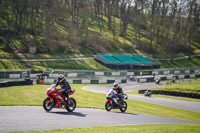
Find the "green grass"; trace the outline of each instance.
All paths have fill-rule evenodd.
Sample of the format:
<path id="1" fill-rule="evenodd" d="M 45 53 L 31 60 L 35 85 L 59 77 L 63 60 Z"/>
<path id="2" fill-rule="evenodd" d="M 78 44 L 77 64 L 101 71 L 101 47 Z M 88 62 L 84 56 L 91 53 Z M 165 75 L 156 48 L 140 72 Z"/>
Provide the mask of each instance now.
<path id="1" fill-rule="evenodd" d="M 157 86 L 152 89 L 160 90 L 173 91 L 183 92 L 190 93 L 195 93 L 200 94 L 200 81 L 190 81 L 192 82 L 188 82 L 180 83 L 179 85 L 179 83 L 168 85 Z"/>
<path id="2" fill-rule="evenodd" d="M 7 52 L 2 51 L 0 47 L 0 59 L 20 59 L 20 57 L 18 55 L 14 54 L 14 50 L 13 49 L 13 53 Z"/>
<path id="3" fill-rule="evenodd" d="M 200 102 L 200 99 L 189 98 L 185 97 L 178 97 L 174 96 L 162 95 L 155 94 L 155 96 L 153 93 L 153 97 L 158 97 L 167 98 L 179 100 L 190 101 L 196 102 Z"/>
<path id="4" fill-rule="evenodd" d="M 50 85 L 32 85 L 28 86 L 18 86 L 1 88 L 2 93 L 0 95 L 0 105 L 42 105 L 42 103 L 46 96 L 46 88 L 50 87 Z M 105 95 L 100 94 L 96 93 L 88 92 L 81 89 L 82 86 L 84 86 L 84 85 L 80 85 L 72 84 L 72 88 L 78 89 L 73 97 L 78 101 L 77 104 L 78 107 L 97 108 L 99 108 L 103 109 L 104 107 L 105 99 Z M 97 101 L 95 102 L 88 102 L 90 101 Z M 90 96 L 87 95 L 90 94 Z"/>
<path id="5" fill-rule="evenodd" d="M 50 85 L 32 85 L 30 86 L 21 86 L 9 87 L 1 88 L 0 99 L 0 104 L 1 106 L 6 105 L 38 105 L 42 105 L 43 101 L 46 97 L 46 88 L 50 87 L 48 86 Z M 180 109 L 163 106 L 139 101 L 133 100 L 128 99 L 127 102 L 128 103 L 128 107 L 127 112 L 137 114 L 155 115 L 156 116 L 166 117 L 180 119 L 187 120 L 200 122 L 200 113 L 198 112 L 194 112 Z M 100 109 L 104 109 L 106 107 L 104 107 L 106 99 L 104 94 L 95 93 L 86 91 L 80 88 L 86 85 L 76 84 L 72 84 L 72 88 L 76 88 L 77 90 L 75 94 L 72 96 L 76 99 L 77 103 L 77 107 L 96 108 Z M 120 110 L 115 110 L 118 111 Z"/>
<path id="6" fill-rule="evenodd" d="M 75 133 L 118 133 L 116 132 L 121 133 L 198 133 L 200 132 L 200 128 L 199 124 L 157 124 L 151 125 L 153 124 L 148 124 L 146 125 L 135 125 L 117 126 L 100 126 L 84 128 L 78 128 L 66 129 L 62 129 L 43 131 L 28 131 L 28 133 L 52 133 L 50 132 L 57 133 L 70 133 L 68 132 Z M 18 133 L 20 132 L 15 132 Z M 22 133 L 21 131 L 20 133 Z"/>
<path id="7" fill-rule="evenodd" d="M 0 70 L 4 70 L 8 69 L 13 70 L 27 69 L 31 69 L 34 71 L 50 70 L 55 69 L 72 69 L 91 70 L 109 70 L 108 68 L 101 64 L 97 62 L 93 59 L 86 59 L 88 60 L 83 60 L 57 61 L 43 61 L 27 62 L 23 62 L 5 61 L 1 61 L 0 59 Z M 199 57 L 195 57 L 190 60 L 186 59 L 181 60 L 177 61 L 171 61 L 173 62 L 167 61 L 161 61 L 161 68 L 183 68 L 188 67 L 186 68 L 193 67 L 199 67 L 200 65 L 200 59 Z M 31 59 L 38 58 L 58 58 L 62 56 L 59 55 L 61 54 L 55 54 L 55 56 L 47 54 L 42 54 L 44 55 L 31 55 L 33 56 L 29 55 L 27 56 Z M 131 71 L 139 71 L 137 70 L 128 70 Z M 68 57 L 64 56 L 61 58 L 66 58 Z M 75 56 L 74 54 L 72 57 Z M 77 55 L 78 58 L 79 56 Z"/>
<path id="8" fill-rule="evenodd" d="M 200 99 L 197 99 L 184 97 L 170 96 L 166 95 L 152 94 L 152 97 L 158 97 L 167 98 L 179 100 L 192 101 L 196 102 L 200 102 Z M 138 95 L 144 96 L 144 94 L 139 94 L 138 91 L 139 90 L 134 90 L 136 91 L 130 91 L 125 93 L 129 94 Z"/>
<path id="9" fill-rule="evenodd" d="M 30 69 L 31 68 L 30 64 L 29 64 L 25 62 L 20 62 L 6 61 L 1 61 L 0 59 L 0 70 L 17 70 L 26 69 Z"/>
<path id="10" fill-rule="evenodd" d="M 158 105 L 144 102 L 133 100 L 129 100 L 127 101 L 128 107 L 127 112 L 139 114 L 151 115 L 163 117 L 173 118 L 186 120 L 195 121 L 200 121 L 200 113 L 198 112 L 194 112 L 180 109 L 168 107 L 166 106 Z"/>
<path id="11" fill-rule="evenodd" d="M 107 70 L 109 69 L 92 59 L 88 59 L 86 60 L 77 60 L 71 61 L 73 60 L 69 61 L 44 61 L 36 62 L 32 62 L 32 64 L 34 67 L 37 66 L 41 66 L 45 68 L 54 69 L 74 69 L 91 70 Z"/>
<path id="12" fill-rule="evenodd" d="M 54 53 L 52 54 L 48 53 L 44 54 L 46 53 L 40 54 L 32 54 L 24 53 L 25 57 L 28 59 L 61 59 L 73 57 L 82 57 L 86 56 L 82 54 L 72 53 L 65 54 L 61 53 Z M 91 54 L 90 56 L 92 56 Z"/>
<path id="13" fill-rule="evenodd" d="M 110 70 L 101 64 L 92 59 L 88 59 L 86 60 L 76 60 L 54 61 L 44 61 L 28 62 L 20 62 L 4 61 L 0 61 L 0 70 L 4 70 L 8 69 L 12 70 L 28 69 L 32 69 L 34 71 L 50 70 L 55 69 L 73 69 L 90 70 Z"/>
<path id="14" fill-rule="evenodd" d="M 175 91 L 189 93 L 195 93 L 200 94 L 200 81 L 198 80 L 196 81 L 187 82 L 181 83 L 179 85 L 179 83 L 168 85 L 157 86 L 150 89 L 153 90 L 160 90 L 171 91 Z M 174 99 L 179 100 L 193 101 L 200 102 L 200 99 L 196 99 L 184 97 L 180 97 L 170 96 L 164 95 L 152 94 L 153 97 L 161 97 Z M 127 92 L 127 94 L 140 95 L 144 95 L 142 94 L 138 94 L 138 91 L 131 91 Z"/>
<path id="15" fill-rule="evenodd" d="M 32 86 L 19 86 L 11 87 L 1 88 L 2 94 L 1 92 L 0 101 L 0 105 L 42 105 L 42 101 L 45 97 L 46 90 L 44 89 L 48 87 L 47 85 L 34 85 Z"/>
<path id="16" fill-rule="evenodd" d="M 199 67 L 200 65 L 200 57 L 195 57 L 191 59 L 184 59 L 173 61 L 160 61 L 161 65 L 161 68 L 184 68 L 195 67 Z"/>

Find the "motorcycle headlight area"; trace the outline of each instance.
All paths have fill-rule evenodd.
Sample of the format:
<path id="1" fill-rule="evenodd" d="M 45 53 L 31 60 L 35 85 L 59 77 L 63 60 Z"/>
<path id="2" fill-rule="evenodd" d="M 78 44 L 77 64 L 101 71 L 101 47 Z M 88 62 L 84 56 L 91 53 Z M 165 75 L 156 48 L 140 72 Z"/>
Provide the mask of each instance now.
<path id="1" fill-rule="evenodd" d="M 128 99 L 128 96 L 129 95 L 125 94 L 123 95 L 124 99 Z"/>

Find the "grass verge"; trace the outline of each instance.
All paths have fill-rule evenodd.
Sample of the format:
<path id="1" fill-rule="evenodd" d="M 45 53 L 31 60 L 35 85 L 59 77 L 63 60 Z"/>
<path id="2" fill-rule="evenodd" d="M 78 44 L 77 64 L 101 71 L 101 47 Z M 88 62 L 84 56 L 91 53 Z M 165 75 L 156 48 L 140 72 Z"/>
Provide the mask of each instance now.
<path id="1" fill-rule="evenodd" d="M 52 133 L 50 132 L 57 133 L 69 133 L 67 132 L 76 133 L 113 133 L 117 132 L 124 133 L 198 133 L 200 132 L 200 128 L 199 124 L 152 124 L 154 125 L 151 124 L 147 125 L 135 125 L 117 126 L 101 126 L 85 128 L 78 128 L 66 129 L 62 129 L 43 131 L 28 131 L 28 133 Z M 20 132 L 15 132 L 18 133 Z M 22 133 L 21 131 L 20 133 Z"/>
<path id="2" fill-rule="evenodd" d="M 200 102 L 200 99 L 189 98 L 185 97 L 171 96 L 166 95 L 152 94 L 152 97 L 158 97 L 167 98 L 179 100 L 189 101 Z M 136 90 L 132 91 L 126 92 L 127 94 L 138 95 L 144 96 L 144 94 L 138 94 L 138 90 Z"/>
<path id="3" fill-rule="evenodd" d="M 179 83 L 169 85 L 165 85 L 157 86 L 150 89 L 152 90 L 160 90 L 171 91 L 175 91 L 189 93 L 195 93 L 200 94 L 200 82 L 198 79 L 197 81 L 193 81 L 189 82 Z M 171 99 L 182 100 L 191 101 L 200 102 L 200 99 L 189 98 L 185 97 L 179 97 L 164 95 L 152 94 L 153 98 L 154 96 L 156 97 L 171 98 Z M 138 91 L 131 91 L 127 92 L 127 94 L 140 95 L 144 95 L 142 94 L 138 94 Z"/>
<path id="4" fill-rule="evenodd" d="M 200 94 L 200 82 L 199 80 L 197 81 L 193 81 L 189 82 L 179 83 L 168 85 L 157 86 L 152 89 L 156 90 L 162 90 L 171 91 L 175 91 L 189 93 L 195 93 Z"/>

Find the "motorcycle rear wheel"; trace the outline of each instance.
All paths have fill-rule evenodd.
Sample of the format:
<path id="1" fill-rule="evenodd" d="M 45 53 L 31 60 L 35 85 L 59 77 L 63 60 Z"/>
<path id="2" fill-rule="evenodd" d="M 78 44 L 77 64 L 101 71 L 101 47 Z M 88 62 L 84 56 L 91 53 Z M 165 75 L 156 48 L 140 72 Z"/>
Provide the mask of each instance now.
<path id="1" fill-rule="evenodd" d="M 111 105 L 109 101 L 108 100 L 105 104 L 105 108 L 108 112 L 109 111 L 112 109 L 112 103 Z"/>
<path id="2" fill-rule="evenodd" d="M 124 101 L 123 101 L 120 108 L 120 110 L 123 114 L 127 109 L 127 103 Z"/>
<path id="3" fill-rule="evenodd" d="M 54 104 L 52 104 L 54 103 L 49 101 L 51 100 L 47 97 L 43 102 L 43 106 L 44 110 L 48 111 L 48 113 L 51 109 L 52 110 Z"/>
<path id="4" fill-rule="evenodd" d="M 66 109 L 68 112 L 73 112 L 75 110 L 76 106 L 76 100 L 74 98 L 70 97 L 70 102 L 68 106 L 67 105 Z"/>

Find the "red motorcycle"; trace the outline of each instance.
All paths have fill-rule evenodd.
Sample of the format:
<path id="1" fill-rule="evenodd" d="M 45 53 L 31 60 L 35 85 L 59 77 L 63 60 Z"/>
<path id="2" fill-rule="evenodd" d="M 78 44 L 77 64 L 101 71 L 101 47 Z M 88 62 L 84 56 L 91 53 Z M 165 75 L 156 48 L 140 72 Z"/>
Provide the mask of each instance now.
<path id="1" fill-rule="evenodd" d="M 67 98 L 67 100 L 68 104 L 66 106 L 65 102 L 64 97 L 62 94 L 58 93 L 58 89 L 59 90 L 58 88 L 57 90 L 55 85 L 53 86 L 52 86 L 49 88 L 47 88 L 47 92 L 46 90 L 48 96 L 43 102 L 43 108 L 47 111 L 49 111 L 53 109 L 54 108 L 64 108 L 69 112 L 71 112 L 75 110 L 76 106 L 76 100 L 74 98 L 70 97 Z M 74 89 L 73 88 L 69 94 L 70 95 L 74 94 L 76 90 Z"/>

